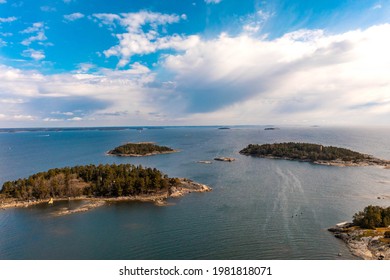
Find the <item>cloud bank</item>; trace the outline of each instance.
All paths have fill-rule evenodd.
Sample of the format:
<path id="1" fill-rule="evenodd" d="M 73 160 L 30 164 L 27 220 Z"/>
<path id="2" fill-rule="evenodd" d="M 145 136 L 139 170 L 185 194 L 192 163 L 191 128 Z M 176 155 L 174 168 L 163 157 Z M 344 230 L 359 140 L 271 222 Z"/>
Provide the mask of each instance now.
<path id="1" fill-rule="evenodd" d="M 166 26 L 183 20 L 183 16 L 146 12 L 130 14 L 95 14 L 92 18 L 103 27 L 111 29 L 119 43 L 104 51 L 105 57 L 117 57 L 119 69 L 109 69 L 98 67 L 90 63 L 81 64 L 73 73 L 51 75 L 0 65 L 0 101 L 2 122 L 11 125 L 18 121 L 64 124 L 76 121 L 82 125 L 97 125 L 240 124 L 388 124 L 390 120 L 390 77 L 388 73 L 390 62 L 388 51 L 390 47 L 390 24 L 384 24 L 338 34 L 328 34 L 322 30 L 299 30 L 271 40 L 244 29 L 242 34 L 235 36 L 223 33 L 213 39 L 206 39 L 196 35 L 166 35 L 162 29 Z M 139 63 L 130 63 L 132 56 L 153 53 L 169 49 L 173 51 L 161 55 L 158 66 L 149 68 Z M 39 22 L 21 32 L 29 36 L 23 44 L 27 46 L 36 41 L 45 40 L 45 25 Z M 23 54 L 38 61 L 45 57 L 43 52 L 27 49 Z"/>

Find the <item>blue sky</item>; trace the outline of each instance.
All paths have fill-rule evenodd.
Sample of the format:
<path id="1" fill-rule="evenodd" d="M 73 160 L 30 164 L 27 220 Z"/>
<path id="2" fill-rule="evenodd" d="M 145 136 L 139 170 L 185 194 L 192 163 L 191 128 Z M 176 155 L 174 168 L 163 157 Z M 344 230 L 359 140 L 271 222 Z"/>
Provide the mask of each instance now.
<path id="1" fill-rule="evenodd" d="M 390 1 L 335 1 L 302 1 L 164 0 L 119 0 L 115 1 L 87 0 L 24 1 L 0 0 L 0 127 L 138 125 L 201 125 L 224 124 L 333 125 L 376 124 L 381 125 L 390 123 L 390 59 L 388 53 L 390 46 Z"/>

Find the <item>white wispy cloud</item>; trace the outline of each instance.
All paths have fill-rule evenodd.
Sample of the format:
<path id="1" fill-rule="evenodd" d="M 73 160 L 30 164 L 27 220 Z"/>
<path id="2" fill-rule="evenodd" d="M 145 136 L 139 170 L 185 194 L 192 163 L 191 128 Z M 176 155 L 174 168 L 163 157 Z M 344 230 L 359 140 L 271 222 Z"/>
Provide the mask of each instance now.
<path id="1" fill-rule="evenodd" d="M 64 15 L 64 19 L 67 21 L 74 21 L 85 17 L 85 15 L 81 13 L 77 12 L 76 13 L 68 14 L 69 15 Z"/>
<path id="2" fill-rule="evenodd" d="M 45 28 L 43 22 L 36 22 L 35 24 L 34 22 L 32 26 L 27 28 L 20 32 L 23 34 L 26 34 L 38 32 Z"/>
<path id="3" fill-rule="evenodd" d="M 217 4 L 221 2 L 223 0 L 203 0 L 206 2 L 204 3 L 211 4 Z"/>
<path id="4" fill-rule="evenodd" d="M 13 16 L 12 17 L 2 18 L 0 18 L 0 23 L 12 22 L 17 20 L 17 18 Z"/>
<path id="5" fill-rule="evenodd" d="M 0 4 L 4 4 L 8 2 L 5 0 L 0 0 Z"/>
<path id="6" fill-rule="evenodd" d="M 126 29 L 125 33 L 122 32 L 115 35 L 120 43 L 103 52 L 106 57 L 116 56 L 119 58 L 118 67 L 124 67 L 129 63 L 132 56 L 153 53 L 159 50 L 168 49 L 172 49 L 181 50 L 186 49 L 195 43 L 199 37 L 191 36 L 187 37 L 176 34 L 163 36 L 158 29 L 166 25 L 176 23 L 185 18 L 183 15 L 179 16 L 175 14 L 164 14 L 145 11 L 136 13 L 110 14 L 93 14 L 95 21 L 113 28 L 119 26 Z"/>
<path id="7" fill-rule="evenodd" d="M 41 11 L 48 12 L 54 12 L 58 10 L 54 7 L 48 6 L 42 6 L 40 7 Z"/>
<path id="8" fill-rule="evenodd" d="M 0 39 L 0 47 L 2 47 L 7 46 L 7 42 L 5 41 L 1 38 Z"/>
<path id="9" fill-rule="evenodd" d="M 250 34 L 257 33 L 259 33 L 263 27 L 267 22 L 270 18 L 274 16 L 274 13 L 272 13 L 268 11 L 258 10 L 256 13 L 248 15 L 241 19 L 243 23 L 243 31 Z"/>
<path id="10" fill-rule="evenodd" d="M 23 51 L 22 55 L 26 57 L 29 57 L 37 61 L 44 59 L 45 57 L 44 51 L 40 50 L 28 49 Z"/>
<path id="11" fill-rule="evenodd" d="M 375 10 L 382 9 L 382 5 L 380 4 L 376 4 L 370 8 L 373 10 Z"/>
<path id="12" fill-rule="evenodd" d="M 20 43 L 23 45 L 28 46 L 32 43 L 36 41 L 40 41 L 39 42 L 47 40 L 47 38 L 45 34 L 45 29 L 47 29 L 47 28 L 43 22 L 36 22 L 36 23 L 20 32 L 20 33 L 25 34 L 30 34 L 34 33 L 36 34 L 25 39 Z"/>

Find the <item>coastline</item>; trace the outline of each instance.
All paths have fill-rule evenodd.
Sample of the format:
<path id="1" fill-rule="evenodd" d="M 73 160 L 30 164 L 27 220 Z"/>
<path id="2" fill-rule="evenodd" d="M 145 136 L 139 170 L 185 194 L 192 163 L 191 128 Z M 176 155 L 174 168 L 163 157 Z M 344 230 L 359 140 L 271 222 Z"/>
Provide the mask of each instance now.
<path id="1" fill-rule="evenodd" d="M 388 228 L 378 228 L 374 230 L 366 229 L 362 229 L 359 227 L 353 225 L 352 223 L 344 222 L 337 225 L 328 229 L 328 231 L 332 232 L 335 237 L 340 239 L 345 242 L 347 246 L 353 255 L 357 256 L 365 260 L 390 260 L 390 240 L 384 238 L 384 232 L 390 229 Z"/>
<path id="2" fill-rule="evenodd" d="M 298 159 L 287 157 L 279 157 L 264 155 L 254 155 L 253 157 L 265 158 L 270 159 L 277 159 L 295 161 L 312 163 L 313 164 L 330 166 L 347 167 L 352 167 L 375 166 L 381 166 L 385 168 L 383 169 L 390 169 L 390 161 L 371 157 L 363 160 L 359 162 L 348 161 L 344 161 L 340 159 L 334 160 L 321 160 L 313 161 L 309 159 Z"/>
<path id="3" fill-rule="evenodd" d="M 169 198 L 177 198 L 193 192 L 209 192 L 213 189 L 208 186 L 185 178 L 177 178 L 181 181 L 179 186 L 170 187 L 167 191 L 163 191 L 156 193 L 130 196 L 108 197 L 89 197 L 85 196 L 62 198 L 53 198 L 53 202 L 64 201 L 88 201 L 88 203 L 75 209 L 63 209 L 55 213 L 56 216 L 66 215 L 81 212 L 83 212 L 102 206 L 108 202 L 128 201 L 151 202 L 158 206 L 166 206 L 169 204 L 165 201 Z M 0 210 L 3 210 L 11 208 L 24 208 L 40 204 L 49 203 L 50 198 L 44 199 L 30 201 L 19 201 L 11 199 L 7 199 L 0 202 Z"/>

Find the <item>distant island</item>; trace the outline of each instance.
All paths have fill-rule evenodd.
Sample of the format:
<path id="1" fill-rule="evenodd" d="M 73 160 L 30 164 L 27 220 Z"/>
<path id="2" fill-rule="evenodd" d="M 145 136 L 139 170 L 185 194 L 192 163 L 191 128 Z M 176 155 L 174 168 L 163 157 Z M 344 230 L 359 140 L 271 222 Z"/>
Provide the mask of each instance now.
<path id="1" fill-rule="evenodd" d="M 5 182 L 0 192 L 0 208 L 23 207 L 45 202 L 50 203 L 54 201 L 67 199 L 72 200 L 78 199 L 91 200 L 91 203 L 82 209 L 77 209 L 73 212 L 77 212 L 84 211 L 102 205 L 105 201 L 126 200 L 152 201 L 159 205 L 164 205 L 167 198 L 181 196 L 191 192 L 207 192 L 211 190 L 208 186 L 194 182 L 188 179 L 182 178 L 171 178 L 154 168 L 146 168 L 129 164 L 111 165 L 106 164 L 97 166 L 93 165 L 57 168 L 35 174 L 25 179 L 21 179 Z M 70 214 L 70 211 L 66 210 L 62 214 Z"/>
<path id="2" fill-rule="evenodd" d="M 364 259 L 373 259 L 390 260 L 390 207 L 385 208 L 378 206 L 369 205 L 364 210 L 359 212 L 354 215 L 352 223 L 345 222 L 336 225 L 336 226 L 329 229 L 337 238 L 339 238 L 345 242 L 353 254 Z"/>
<path id="3" fill-rule="evenodd" d="M 137 157 L 144 156 L 148 156 L 160 154 L 164 154 L 177 152 L 177 151 L 165 146 L 160 146 L 150 142 L 143 142 L 139 143 L 129 143 L 119 146 L 108 152 L 109 155 L 122 156 Z"/>
<path id="4" fill-rule="evenodd" d="M 256 144 L 250 144 L 245 148 L 240 151 L 240 154 L 257 157 L 281 159 L 293 160 L 311 162 L 316 164 L 340 166 L 359 166 L 376 165 L 388 167 L 390 166 L 390 161 L 376 158 L 369 155 L 359 153 L 348 149 L 330 146 L 324 146 L 319 144 L 307 143 L 301 143 L 290 142 L 286 143 L 279 143 L 258 145 Z"/>

